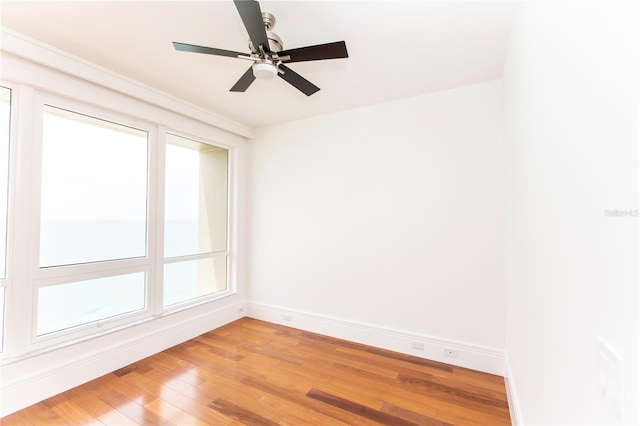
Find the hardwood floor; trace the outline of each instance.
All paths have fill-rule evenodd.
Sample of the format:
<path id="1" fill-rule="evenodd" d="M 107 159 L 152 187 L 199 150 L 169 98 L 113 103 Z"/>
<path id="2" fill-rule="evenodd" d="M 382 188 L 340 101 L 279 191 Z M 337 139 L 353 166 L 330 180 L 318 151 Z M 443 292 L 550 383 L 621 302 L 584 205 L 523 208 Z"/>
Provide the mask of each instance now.
<path id="1" fill-rule="evenodd" d="M 244 318 L 15 413 L 0 420 L 2 425 L 83 425 L 87 424 L 128 425 L 345 425 L 383 424 L 388 425 L 495 425 L 510 424 L 503 378 L 285 327 L 252 319 Z"/>

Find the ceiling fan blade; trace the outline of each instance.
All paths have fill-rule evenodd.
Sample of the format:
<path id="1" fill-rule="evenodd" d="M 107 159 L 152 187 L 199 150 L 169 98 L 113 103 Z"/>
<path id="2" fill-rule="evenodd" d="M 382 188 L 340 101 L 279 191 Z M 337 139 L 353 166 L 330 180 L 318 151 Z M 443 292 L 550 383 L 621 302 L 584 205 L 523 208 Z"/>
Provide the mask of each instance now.
<path id="1" fill-rule="evenodd" d="M 283 65 L 278 66 L 285 72 L 282 74 L 278 73 L 279 77 L 280 77 L 302 92 L 306 95 L 309 96 L 315 93 L 321 89 L 319 88 L 289 68 Z"/>
<path id="2" fill-rule="evenodd" d="M 348 54 L 345 41 L 336 42 L 323 44 L 293 49 L 285 50 L 278 52 L 279 57 L 290 56 L 288 63 L 330 59 L 348 58 Z"/>
<path id="3" fill-rule="evenodd" d="M 251 41 L 256 50 L 262 45 L 265 52 L 271 52 L 259 3 L 257 1 L 249 0 L 234 0 L 234 3 L 242 20 Z"/>
<path id="4" fill-rule="evenodd" d="M 255 79 L 252 67 L 250 67 L 242 76 L 230 90 L 230 91 L 235 92 L 245 92 Z"/>
<path id="5" fill-rule="evenodd" d="M 238 57 L 238 55 L 246 55 L 245 53 L 226 50 L 208 47 L 189 44 L 177 42 L 173 42 L 173 45 L 176 50 L 197 53 L 201 53 L 214 55 L 221 56 L 234 57 Z"/>

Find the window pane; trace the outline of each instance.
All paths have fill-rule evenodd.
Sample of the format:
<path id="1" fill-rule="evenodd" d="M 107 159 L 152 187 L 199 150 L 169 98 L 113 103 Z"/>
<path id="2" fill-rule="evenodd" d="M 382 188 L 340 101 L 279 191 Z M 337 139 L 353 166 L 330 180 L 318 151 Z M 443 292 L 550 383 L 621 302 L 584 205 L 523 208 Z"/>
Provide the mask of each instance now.
<path id="1" fill-rule="evenodd" d="M 173 135 L 167 135 L 165 180 L 166 178 L 165 201 L 165 257 L 171 257 L 223 251 L 227 251 L 227 194 L 228 154 L 227 150 Z"/>
<path id="2" fill-rule="evenodd" d="M 146 256 L 147 164 L 147 133 L 121 125 L 47 106 L 44 113 L 43 132 L 40 266 L 45 267 L 138 257 Z"/>
<path id="3" fill-rule="evenodd" d="M 4 87 L 0 87 L 0 279 L 6 278 L 6 249 L 8 202 L 8 185 L 9 163 L 10 121 L 10 105 L 11 93 L 10 89 Z"/>
<path id="4" fill-rule="evenodd" d="M 227 289 L 227 256 L 220 256 L 212 258 L 166 264 L 164 268 L 164 290 L 163 305 L 167 306 L 199 297 L 223 291 Z"/>
<path id="5" fill-rule="evenodd" d="M 38 289 L 38 309 L 37 332 L 39 336 L 50 333 L 131 312 L 145 308 L 145 272 L 135 273 L 63 284 L 54 286 L 45 287 Z"/>

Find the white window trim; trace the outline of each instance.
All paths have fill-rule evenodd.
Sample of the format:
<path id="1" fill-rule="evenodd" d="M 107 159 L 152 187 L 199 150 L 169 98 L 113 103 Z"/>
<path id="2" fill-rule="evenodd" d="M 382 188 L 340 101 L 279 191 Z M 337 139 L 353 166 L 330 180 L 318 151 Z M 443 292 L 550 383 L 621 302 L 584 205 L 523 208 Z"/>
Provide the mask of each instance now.
<path id="1" fill-rule="evenodd" d="M 16 187 L 16 173 L 17 151 L 16 137 L 18 120 L 17 105 L 17 100 L 19 91 L 17 85 L 4 81 L 0 81 L 0 85 L 11 90 L 10 108 L 8 172 L 7 203 L 6 233 L 5 260 L 5 278 L 0 278 L 0 288 L 4 289 L 4 304 L 3 313 L 4 317 L 1 321 L 2 331 L 2 340 L 0 343 L 2 357 L 7 353 L 7 319 L 9 314 L 10 308 L 8 303 L 12 289 L 13 275 L 13 253 L 12 251 L 14 235 L 12 223 L 13 223 L 14 215 L 13 207 L 15 199 Z"/>

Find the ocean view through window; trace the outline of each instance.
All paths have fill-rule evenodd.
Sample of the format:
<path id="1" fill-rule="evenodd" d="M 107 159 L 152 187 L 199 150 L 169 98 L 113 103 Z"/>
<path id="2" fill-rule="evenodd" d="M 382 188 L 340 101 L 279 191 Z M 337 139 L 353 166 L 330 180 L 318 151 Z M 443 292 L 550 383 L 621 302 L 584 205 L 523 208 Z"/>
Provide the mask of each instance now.
<path id="1" fill-rule="evenodd" d="M 167 306 L 204 296 L 227 290 L 227 232 L 228 200 L 228 150 L 168 133 L 166 139 L 165 182 L 165 258 L 169 261 L 164 268 L 164 290 L 163 305 Z"/>
<path id="2" fill-rule="evenodd" d="M 91 322 L 105 319 L 145 308 L 145 275 L 142 271 L 138 273 L 122 275 L 45 287 L 39 289 L 38 300 L 38 310 L 37 335 L 43 335 L 81 325 Z M 61 305 L 65 309 L 60 309 Z"/>
<path id="3" fill-rule="evenodd" d="M 147 132 L 116 124 L 57 108 L 46 106 L 44 115 L 43 130 L 41 208 L 40 267 L 47 267 L 146 256 L 147 181 L 147 153 L 148 137 Z"/>

